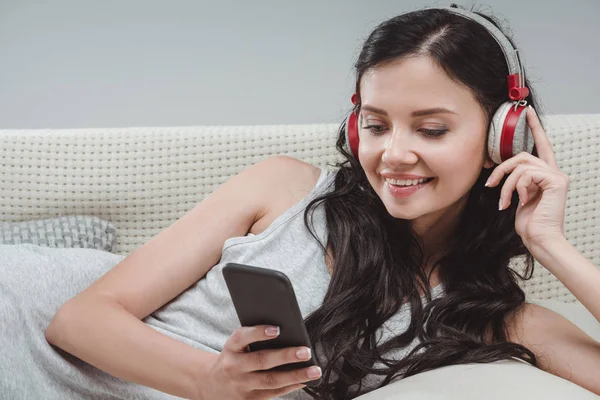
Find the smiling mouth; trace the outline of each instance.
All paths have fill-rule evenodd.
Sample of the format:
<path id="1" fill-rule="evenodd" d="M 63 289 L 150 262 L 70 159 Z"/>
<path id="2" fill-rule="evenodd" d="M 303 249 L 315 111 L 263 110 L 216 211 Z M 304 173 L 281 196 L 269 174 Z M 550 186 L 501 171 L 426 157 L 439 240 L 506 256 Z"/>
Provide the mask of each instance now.
<path id="1" fill-rule="evenodd" d="M 422 181 L 417 183 L 412 184 L 412 183 L 408 185 L 404 184 L 395 184 L 391 182 L 390 182 L 386 179 L 384 179 L 385 182 L 394 187 L 403 188 L 408 188 L 417 186 L 425 184 L 433 180 L 435 178 L 427 178 Z"/>
<path id="2" fill-rule="evenodd" d="M 405 199 L 410 197 L 414 194 L 418 192 L 425 187 L 427 187 L 430 182 L 436 178 L 429 178 L 424 181 L 413 185 L 413 184 L 407 186 L 405 185 L 395 185 L 387 181 L 385 183 L 386 192 L 395 198 L 401 199 Z"/>

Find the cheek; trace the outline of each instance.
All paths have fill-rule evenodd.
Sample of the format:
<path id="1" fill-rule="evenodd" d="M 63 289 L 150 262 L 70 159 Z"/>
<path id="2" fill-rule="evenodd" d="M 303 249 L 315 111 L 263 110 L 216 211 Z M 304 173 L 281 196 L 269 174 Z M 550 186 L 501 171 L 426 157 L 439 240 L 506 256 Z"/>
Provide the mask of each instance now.
<path id="1" fill-rule="evenodd" d="M 439 177 L 444 186 L 451 185 L 457 190 L 463 191 L 470 189 L 480 174 L 483 163 L 484 157 L 482 145 L 479 143 L 464 141 L 444 150 L 430 155 L 430 167 Z"/>
<path id="2" fill-rule="evenodd" d="M 358 152 L 359 156 L 359 161 L 365 170 L 368 171 L 371 169 L 376 168 L 381 161 L 381 153 L 376 144 L 374 140 L 361 140 L 359 146 Z"/>

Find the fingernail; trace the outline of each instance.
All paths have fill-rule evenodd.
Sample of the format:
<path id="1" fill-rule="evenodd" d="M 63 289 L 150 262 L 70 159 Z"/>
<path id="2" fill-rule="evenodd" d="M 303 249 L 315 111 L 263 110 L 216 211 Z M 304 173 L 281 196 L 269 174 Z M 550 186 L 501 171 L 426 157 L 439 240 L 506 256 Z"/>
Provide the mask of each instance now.
<path id="1" fill-rule="evenodd" d="M 308 348 L 304 348 L 297 350 L 296 354 L 299 359 L 309 359 L 311 355 L 311 350 Z"/>
<path id="2" fill-rule="evenodd" d="M 488 187 L 490 183 L 491 179 L 491 178 L 490 176 L 484 185 L 486 187 Z"/>
<path id="3" fill-rule="evenodd" d="M 499 202 L 499 211 L 503 209 L 502 203 L 502 199 L 500 199 Z"/>
<path id="4" fill-rule="evenodd" d="M 308 378 L 316 378 L 320 376 L 321 375 L 321 371 L 320 367 L 315 366 L 311 366 L 307 371 L 307 374 Z"/>
<path id="5" fill-rule="evenodd" d="M 279 327 L 271 326 L 272 327 L 267 327 L 265 330 L 266 335 L 269 336 L 278 336 L 280 332 L 280 331 Z"/>

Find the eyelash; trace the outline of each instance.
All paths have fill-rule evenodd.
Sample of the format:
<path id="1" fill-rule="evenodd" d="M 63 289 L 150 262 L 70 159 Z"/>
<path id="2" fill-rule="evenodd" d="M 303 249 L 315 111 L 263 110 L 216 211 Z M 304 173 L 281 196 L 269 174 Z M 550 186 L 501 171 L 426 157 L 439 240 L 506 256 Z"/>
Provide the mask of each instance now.
<path id="1" fill-rule="evenodd" d="M 425 132 L 427 137 L 428 136 L 433 138 L 437 138 L 445 134 L 449 130 L 445 129 L 436 130 L 426 129 L 422 129 L 419 131 Z M 369 125 L 362 128 L 363 129 L 367 129 L 369 130 L 371 135 L 375 136 L 379 136 L 384 133 L 382 132 L 384 131 L 376 131 L 372 129 L 375 128 L 381 128 L 384 126 L 380 125 Z"/>

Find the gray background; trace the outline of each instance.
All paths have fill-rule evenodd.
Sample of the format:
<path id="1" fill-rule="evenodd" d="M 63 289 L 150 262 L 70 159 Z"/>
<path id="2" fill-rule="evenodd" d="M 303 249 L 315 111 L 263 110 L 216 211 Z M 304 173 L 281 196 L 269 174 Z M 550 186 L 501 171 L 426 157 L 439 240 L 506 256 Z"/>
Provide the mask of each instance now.
<path id="1" fill-rule="evenodd" d="M 428 6 L 449 5 L 450 1 L 406 0 L 256 1 L 58 0 L 54 1 L 0 0 L 0 128 L 75 128 L 100 127 L 339 123 L 349 109 L 354 77 L 353 65 L 363 41 L 377 24 L 399 13 Z M 507 22 L 525 59 L 529 77 L 541 100 L 541 112 L 548 114 L 600 113 L 600 80 L 596 76 L 600 59 L 600 0 L 489 0 L 485 2 L 457 1 L 461 5 L 475 5 Z"/>

